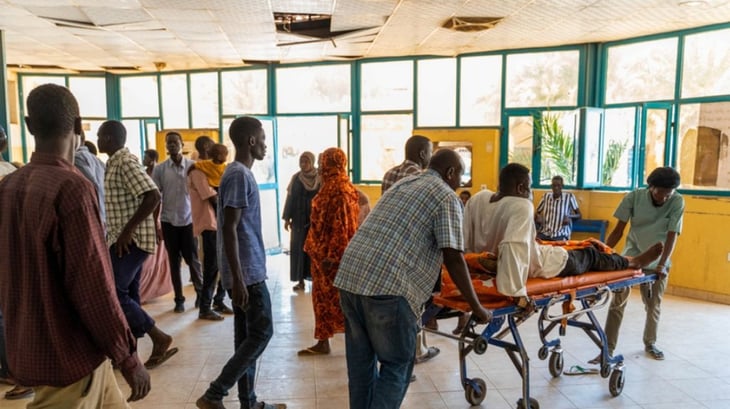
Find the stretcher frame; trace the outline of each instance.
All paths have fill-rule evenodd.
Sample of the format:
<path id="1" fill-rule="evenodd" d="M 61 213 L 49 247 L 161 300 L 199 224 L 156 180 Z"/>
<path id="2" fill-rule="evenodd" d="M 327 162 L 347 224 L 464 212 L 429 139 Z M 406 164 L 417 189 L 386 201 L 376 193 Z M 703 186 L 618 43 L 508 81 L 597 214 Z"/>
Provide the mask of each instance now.
<path id="1" fill-rule="evenodd" d="M 581 328 L 600 350 L 600 375 L 604 378 L 609 378 L 609 391 L 613 397 L 621 394 L 625 381 L 624 357 L 620 354 L 610 357 L 608 353 L 607 337 L 594 312 L 610 305 L 613 291 L 644 284 L 653 283 L 656 279 L 656 273 L 638 275 L 617 281 L 602 283 L 592 286 L 537 296 L 533 296 L 534 309 L 530 311 L 511 305 L 493 310 L 493 318 L 481 332 L 476 331 L 477 325 L 472 316 L 460 336 L 456 336 L 424 327 L 423 330 L 453 339 L 458 340 L 460 378 L 467 402 L 473 405 L 478 405 L 485 399 L 487 392 L 486 382 L 480 378 L 469 378 L 467 372 L 466 357 L 472 352 L 480 355 L 486 352 L 489 344 L 504 349 L 522 379 L 522 396 L 517 402 L 517 409 L 539 409 L 539 402 L 530 396 L 530 382 L 529 357 L 517 327 L 534 315 L 539 313 L 538 326 L 539 335 L 542 345 L 538 351 L 538 358 L 542 360 L 549 358 L 548 368 L 552 377 L 558 377 L 563 373 L 564 360 L 560 337 L 565 335 L 567 327 Z M 432 318 L 447 318 L 456 316 L 460 312 L 434 304 L 426 310 L 422 318 L 424 323 Z M 549 308 L 557 304 L 572 305 L 574 301 L 580 301 L 580 307 L 572 311 L 565 311 L 559 315 L 550 315 Z M 559 337 L 549 338 L 557 327 Z M 511 335 L 512 340 L 503 340 L 507 335 Z M 502 329 L 506 322 L 506 328 Z"/>

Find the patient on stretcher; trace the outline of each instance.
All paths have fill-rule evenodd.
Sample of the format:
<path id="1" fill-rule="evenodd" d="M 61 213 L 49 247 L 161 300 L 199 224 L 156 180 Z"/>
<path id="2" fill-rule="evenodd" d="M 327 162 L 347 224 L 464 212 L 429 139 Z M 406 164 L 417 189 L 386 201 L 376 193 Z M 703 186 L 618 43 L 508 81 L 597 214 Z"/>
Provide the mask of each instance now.
<path id="1" fill-rule="evenodd" d="M 473 197 L 465 207 L 464 228 L 466 247 L 496 255 L 496 284 L 498 292 L 506 296 L 519 297 L 527 297 L 526 282 L 529 277 L 551 278 L 552 277 L 577 275 L 590 271 L 608 271 L 641 268 L 649 264 L 661 255 L 663 245 L 659 242 L 637 257 L 625 257 L 615 253 L 612 249 L 597 240 L 584 241 L 580 247 L 567 249 L 560 246 L 543 244 L 536 241 L 536 229 L 533 221 L 534 209 L 530 197 L 530 185 L 531 181 L 529 169 L 520 164 L 512 163 L 502 169 L 499 176 L 499 188 L 497 193 L 481 192 Z"/>

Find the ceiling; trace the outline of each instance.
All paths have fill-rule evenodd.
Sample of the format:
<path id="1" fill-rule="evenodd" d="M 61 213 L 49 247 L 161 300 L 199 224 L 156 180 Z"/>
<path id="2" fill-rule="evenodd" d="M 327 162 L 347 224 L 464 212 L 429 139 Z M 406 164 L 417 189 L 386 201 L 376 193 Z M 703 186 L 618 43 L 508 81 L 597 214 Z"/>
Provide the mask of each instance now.
<path id="1" fill-rule="evenodd" d="M 48 70 L 54 66 L 77 71 L 161 71 L 239 66 L 249 63 L 272 61 L 283 62 L 314 61 L 411 55 L 438 55 L 451 56 L 471 52 L 609 41 L 730 21 L 730 0 L 691 1 L 687 0 L 0 0 L 0 29 L 5 31 L 6 59 L 9 65 Z M 355 31 L 322 39 L 276 31 L 274 12 L 331 15 L 330 32 Z M 453 17 L 498 17 L 497 24 L 488 30 L 460 32 L 441 27 Z"/>

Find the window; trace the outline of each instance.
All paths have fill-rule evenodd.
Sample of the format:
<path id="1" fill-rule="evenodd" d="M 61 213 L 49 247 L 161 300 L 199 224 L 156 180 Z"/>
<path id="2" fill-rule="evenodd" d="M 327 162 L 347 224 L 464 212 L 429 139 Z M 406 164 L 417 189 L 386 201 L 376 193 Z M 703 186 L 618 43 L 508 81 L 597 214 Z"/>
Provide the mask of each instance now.
<path id="1" fill-rule="evenodd" d="M 508 55 L 506 61 L 506 107 L 538 107 L 573 106 L 577 105 L 578 84 L 580 61 L 580 53 L 575 49 L 574 51 L 562 51 L 515 54 Z"/>
<path id="2" fill-rule="evenodd" d="M 179 128 L 185 129 L 189 127 L 188 105 L 187 74 L 177 74 L 173 75 L 165 75 L 161 76 L 163 123 L 166 129 Z"/>
<path id="3" fill-rule="evenodd" d="M 27 116 L 27 97 L 34 88 L 43 84 L 52 83 L 58 85 L 65 86 L 65 77 L 61 76 L 31 76 L 22 76 L 22 85 L 25 113 Z M 30 158 L 30 154 L 35 150 L 35 139 L 27 128 L 24 121 L 20 121 L 23 123 L 24 135 L 27 157 L 23 159 L 26 161 Z"/>
<path id="4" fill-rule="evenodd" d="M 404 110 L 409 111 L 413 109 L 413 61 L 395 61 L 372 63 L 365 63 L 361 65 L 361 111 L 393 111 Z"/>
<path id="5" fill-rule="evenodd" d="M 636 107 L 621 108 L 606 109 L 605 116 L 604 138 L 602 148 L 602 160 L 601 173 L 603 186 L 626 187 L 632 187 L 633 154 L 636 129 Z"/>
<path id="6" fill-rule="evenodd" d="M 544 111 L 536 125 L 537 140 L 540 147 L 540 185 L 549 185 L 553 176 L 562 176 L 566 185 L 574 185 L 577 178 L 577 157 L 574 151 L 578 128 L 578 118 L 577 111 Z"/>
<path id="7" fill-rule="evenodd" d="M 695 189 L 730 189 L 730 159 L 728 146 L 730 135 L 730 102 L 719 102 L 717 103 L 685 104 L 680 107 L 680 126 L 678 138 L 677 157 L 677 166 L 680 174 L 683 187 Z"/>
<path id="8" fill-rule="evenodd" d="M 215 72 L 203 73 L 190 74 L 191 104 L 192 128 L 218 128 L 219 124 L 218 79 L 218 74 Z"/>
<path id="9" fill-rule="evenodd" d="M 221 75 L 221 82 L 223 109 L 223 115 L 229 115 L 254 114 L 268 114 L 267 71 L 260 69 L 255 70 L 251 70 L 231 71 L 224 71 Z"/>
<path id="10" fill-rule="evenodd" d="M 610 104 L 615 103 L 661 100 L 667 100 L 674 98 L 674 90 L 676 71 L 677 37 L 615 46 L 611 46 L 608 50 L 606 89 L 606 103 Z"/>
<path id="11" fill-rule="evenodd" d="M 404 148 L 406 140 L 411 136 L 412 128 L 412 115 L 408 114 L 401 115 L 361 115 L 361 141 L 360 145 L 361 165 L 361 179 L 367 181 L 381 181 L 386 171 L 403 161 L 405 156 Z"/>
<path id="12" fill-rule="evenodd" d="M 520 116 L 509 116 L 508 121 L 508 145 L 507 149 L 508 157 L 508 162 L 513 163 L 519 163 L 531 169 L 532 169 L 533 143 L 533 119 L 532 115 L 524 115 Z"/>
<path id="13" fill-rule="evenodd" d="M 318 65 L 290 68 L 278 68 L 276 71 L 277 113 L 343 112 L 349 112 L 351 99 L 350 80 L 350 65 L 343 65 Z"/>
<path id="14" fill-rule="evenodd" d="M 129 77 L 122 77 L 120 80 L 122 115 L 124 117 L 159 117 L 157 76 L 131 76 Z"/>
<path id="15" fill-rule="evenodd" d="M 484 56 L 482 57 L 466 57 L 461 59 L 460 108 L 460 126 L 469 126 L 500 125 L 502 61 L 502 56 Z"/>
<path id="16" fill-rule="evenodd" d="M 730 43 L 728 39 L 730 35 L 730 29 L 721 30 L 689 35 L 684 39 L 684 49 L 682 73 L 682 97 L 686 98 L 730 94 Z"/>
<path id="17" fill-rule="evenodd" d="M 78 101 L 80 112 L 82 117 L 107 118 L 106 95 L 106 81 L 104 77 L 69 77 L 69 87 L 72 92 Z"/>
<path id="18" fill-rule="evenodd" d="M 454 126 L 456 122 L 456 59 L 451 58 L 447 59 L 428 59 L 418 61 L 418 70 L 417 79 L 418 83 L 417 102 L 417 118 L 418 126 L 426 127 L 431 126 Z"/>
<path id="19" fill-rule="evenodd" d="M 127 135 L 125 146 L 130 152 L 137 157 L 141 165 L 141 161 L 143 157 L 142 132 L 142 127 L 143 121 L 134 119 L 130 120 L 123 120 L 122 123 L 126 129 Z M 160 158 L 164 157 L 165 153 L 160 151 Z"/>

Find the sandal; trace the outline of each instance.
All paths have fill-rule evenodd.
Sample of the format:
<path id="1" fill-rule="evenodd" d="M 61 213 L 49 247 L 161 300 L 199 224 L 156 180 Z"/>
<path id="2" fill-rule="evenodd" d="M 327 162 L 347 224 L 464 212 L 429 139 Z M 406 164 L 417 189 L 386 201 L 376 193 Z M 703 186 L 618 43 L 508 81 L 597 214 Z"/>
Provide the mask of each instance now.
<path id="1" fill-rule="evenodd" d="M 255 409 L 284 409 L 288 408 L 286 404 L 280 403 L 271 404 L 260 401 L 261 402 L 256 402 L 254 406 Z"/>
<path id="2" fill-rule="evenodd" d="M 298 284 L 294 286 L 293 287 L 293 291 L 300 291 L 304 290 L 305 287 L 304 284 Z"/>
<path id="3" fill-rule="evenodd" d="M 570 369 L 563 374 L 570 376 L 575 375 L 598 374 L 599 370 L 596 368 L 585 368 L 581 366 L 577 365 L 575 365 L 570 367 Z"/>
<path id="4" fill-rule="evenodd" d="M 665 360 L 664 353 L 660 350 L 654 345 L 650 345 L 645 348 L 645 350 L 653 359 L 658 360 Z"/>
<path id="5" fill-rule="evenodd" d="M 161 365 L 178 352 L 178 348 L 174 347 L 170 348 L 161 355 L 155 356 L 151 356 L 144 364 L 146 369 L 153 369 Z"/>
<path id="6" fill-rule="evenodd" d="M 14 388 L 6 392 L 4 397 L 8 400 L 16 400 L 28 398 L 35 393 L 31 387 L 25 387 L 17 384 Z"/>
<path id="7" fill-rule="evenodd" d="M 415 364 L 419 364 L 427 361 L 435 357 L 440 353 L 440 349 L 436 347 L 428 347 L 427 353 L 418 357 L 416 357 L 415 362 Z"/>

